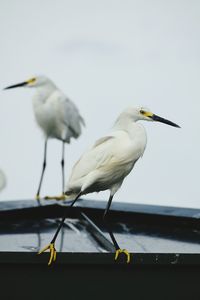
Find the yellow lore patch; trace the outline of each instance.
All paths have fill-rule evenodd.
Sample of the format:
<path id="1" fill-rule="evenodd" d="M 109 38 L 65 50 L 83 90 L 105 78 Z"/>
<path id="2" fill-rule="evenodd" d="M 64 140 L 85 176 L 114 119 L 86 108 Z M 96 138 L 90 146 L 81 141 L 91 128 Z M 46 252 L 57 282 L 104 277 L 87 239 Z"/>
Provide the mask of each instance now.
<path id="1" fill-rule="evenodd" d="M 28 80 L 27 83 L 30 84 L 34 83 L 36 80 L 36 78 L 32 78 Z"/>
<path id="2" fill-rule="evenodd" d="M 146 111 L 142 110 L 141 109 L 140 113 L 145 116 L 148 117 L 152 117 L 153 115 L 153 113 L 151 112 Z"/>

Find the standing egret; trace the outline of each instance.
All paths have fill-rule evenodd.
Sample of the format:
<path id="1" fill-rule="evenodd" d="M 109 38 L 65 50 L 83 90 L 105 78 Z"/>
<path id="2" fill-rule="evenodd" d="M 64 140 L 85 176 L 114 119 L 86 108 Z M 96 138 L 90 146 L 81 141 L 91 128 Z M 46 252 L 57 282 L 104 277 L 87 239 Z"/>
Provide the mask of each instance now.
<path id="1" fill-rule="evenodd" d="M 67 185 L 66 195 L 74 201 L 70 205 L 71 208 L 80 196 L 85 194 L 107 190 L 111 191 L 109 198 L 103 217 L 105 224 L 108 229 L 109 234 L 116 250 L 115 257 L 116 261 L 120 253 L 124 253 L 127 257 L 127 263 L 130 263 L 130 255 L 128 251 L 120 248 L 108 224 L 106 219 L 113 197 L 122 185 L 124 179 L 130 172 L 133 168 L 137 160 L 143 155 L 147 141 L 146 132 L 143 126 L 136 122 L 140 120 L 157 121 L 176 127 L 180 127 L 178 125 L 156 115 L 144 108 L 128 108 L 120 114 L 108 136 L 106 136 L 96 141 L 92 148 L 85 152 L 73 167 L 72 172 Z M 55 241 L 60 230 L 65 220 L 64 216 L 50 244 L 40 251 L 39 254 L 42 253 L 48 249 L 50 249 L 50 258 L 48 264 L 49 265 L 56 260 L 56 256 Z M 60 200 L 59 196 L 56 200 Z"/>
<path id="2" fill-rule="evenodd" d="M 35 115 L 36 120 L 38 124 L 43 131 L 45 136 L 43 165 L 38 188 L 36 195 L 36 198 L 39 203 L 40 197 L 40 192 L 41 188 L 46 165 L 47 146 L 48 138 L 54 138 L 58 139 L 62 141 L 62 157 L 61 161 L 62 175 L 62 196 L 64 200 L 64 181 L 65 183 L 64 174 L 64 157 L 65 143 L 70 143 L 70 138 L 78 138 L 81 133 L 81 125 L 84 125 L 84 120 L 79 113 L 78 109 L 72 101 L 70 101 L 62 91 L 58 89 L 56 85 L 48 78 L 44 76 L 37 76 L 21 83 L 9 86 L 4 89 L 10 89 L 18 87 L 28 87 L 36 89 L 36 93 L 33 98 L 33 107 Z"/>
<path id="3" fill-rule="evenodd" d="M 6 185 L 6 177 L 3 171 L 0 169 L 0 191 L 4 189 Z"/>

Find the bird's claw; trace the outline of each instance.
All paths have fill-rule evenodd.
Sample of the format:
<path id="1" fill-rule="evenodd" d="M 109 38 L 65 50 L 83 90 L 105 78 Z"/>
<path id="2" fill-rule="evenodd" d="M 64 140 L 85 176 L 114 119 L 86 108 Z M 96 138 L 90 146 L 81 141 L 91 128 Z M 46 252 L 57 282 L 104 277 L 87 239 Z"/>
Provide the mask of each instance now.
<path id="1" fill-rule="evenodd" d="M 116 249 L 115 256 L 115 260 L 117 260 L 119 256 L 119 254 L 124 253 L 126 255 L 127 259 L 127 263 L 130 263 L 130 253 L 125 249 L 118 249 L 117 251 Z"/>
<path id="2" fill-rule="evenodd" d="M 45 196 L 44 199 L 47 200 L 55 200 L 60 201 L 61 200 L 65 200 L 66 198 L 65 194 L 63 194 L 59 196 Z"/>
<path id="3" fill-rule="evenodd" d="M 50 251 L 50 256 L 48 264 L 50 266 L 54 260 L 55 263 L 56 257 L 56 253 L 55 244 L 53 243 L 51 243 L 38 252 L 38 254 L 42 254 L 44 252 L 49 249 Z"/>

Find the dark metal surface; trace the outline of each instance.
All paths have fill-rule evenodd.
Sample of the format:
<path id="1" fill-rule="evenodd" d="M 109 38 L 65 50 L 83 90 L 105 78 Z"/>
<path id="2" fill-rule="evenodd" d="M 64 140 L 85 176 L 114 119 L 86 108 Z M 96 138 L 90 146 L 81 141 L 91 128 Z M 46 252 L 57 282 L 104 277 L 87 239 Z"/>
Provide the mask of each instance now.
<path id="1" fill-rule="evenodd" d="M 81 200 L 69 211 L 66 204 L 53 202 L 44 202 L 42 207 L 38 207 L 35 200 L 0 202 L 0 271 L 1 293 L 2 299 L 49 299 L 71 298 L 76 299 L 102 299 L 106 298 L 117 299 L 131 298 L 139 300 L 153 299 L 172 300 L 200 299 L 199 285 L 200 271 L 200 235 L 199 224 L 200 210 L 164 207 L 121 203 L 113 203 L 112 210 L 109 214 L 109 219 L 117 240 L 122 248 L 127 248 L 131 253 L 131 263 L 126 265 L 125 258 L 122 254 L 118 262 L 114 261 L 114 250 L 102 221 L 102 217 L 107 201 L 97 201 Z M 65 213 L 67 217 L 64 226 L 56 242 L 56 246 L 58 253 L 56 263 L 49 267 L 46 265 L 50 254 L 37 255 L 38 250 L 49 243 L 58 225 L 59 220 Z"/>
<path id="2" fill-rule="evenodd" d="M 148 205 L 113 202 L 111 208 L 113 213 L 109 215 L 113 220 L 137 223 L 143 223 L 145 220 L 145 224 L 153 224 L 161 226 L 163 225 L 174 226 L 174 225 L 197 228 L 200 224 L 200 210 L 198 209 L 185 208 L 171 207 Z M 61 216 L 65 206 L 67 211 L 68 202 L 44 201 L 42 202 L 42 206 L 38 207 L 37 205 L 37 201 L 33 200 L 20 200 L 18 201 L 5 201 L 0 202 L 0 220 L 5 221 L 10 217 L 13 219 L 31 218 L 38 219 L 42 219 L 46 217 L 50 218 Z M 80 200 L 76 204 L 70 216 L 71 217 L 77 214 L 80 210 L 84 211 L 86 209 L 88 213 L 90 213 L 96 218 L 101 217 L 106 206 L 107 201 Z"/>
<path id="3" fill-rule="evenodd" d="M 107 265 L 102 263 L 98 265 L 94 264 L 86 265 L 80 264 L 59 264 L 55 265 L 50 268 L 45 265 L 22 263 L 18 265 L 8 264 L 1 264 L 0 272 L 1 286 L 1 297 L 6 300 L 19 299 L 33 300 L 38 299 L 46 299 L 50 300 L 61 299 L 71 299 L 75 300 L 86 299 L 109 299 L 120 300 L 128 298 L 139 300 L 155 299 L 162 300 L 200 300 L 199 283 L 199 266 L 189 266 L 185 267 L 176 265 L 157 266 L 153 265 Z"/>
<path id="4" fill-rule="evenodd" d="M 97 226 L 92 221 L 86 214 L 81 212 L 81 215 L 86 222 L 87 224 L 87 228 L 88 230 L 92 235 L 104 248 L 106 250 L 113 252 L 115 251 L 115 249 L 113 245 L 109 240 Z"/>
<path id="5" fill-rule="evenodd" d="M 85 266 L 90 265 L 108 265 L 117 267 L 118 266 L 127 266 L 127 268 L 144 265 L 166 266 L 168 265 L 173 267 L 174 265 L 181 266 L 192 266 L 200 267 L 200 254 L 193 254 L 153 253 L 131 253 L 131 260 L 130 264 L 126 264 L 125 260 L 122 257 L 119 261 L 115 262 L 113 253 L 102 253 L 74 252 L 67 252 L 65 253 L 59 253 L 56 261 L 56 265 L 81 265 Z M 23 264 L 27 264 L 42 265 L 47 266 L 49 256 L 47 252 L 42 256 L 37 255 L 33 252 L 0 252 L 0 264 L 14 264 L 18 265 Z M 54 265 L 48 268 L 54 268 Z"/>
<path id="6" fill-rule="evenodd" d="M 16 252 L 24 254 L 24 252 L 32 252 L 29 258 L 33 258 L 39 249 L 49 243 L 58 225 L 59 218 L 66 214 L 67 218 L 65 224 L 57 240 L 56 245 L 58 252 L 64 252 L 58 255 L 58 260 L 64 261 L 69 252 L 87 254 L 98 253 L 102 255 L 102 259 L 114 264 L 113 255 L 104 252 L 114 252 L 114 248 L 107 233 L 107 229 L 103 226 L 102 217 L 107 201 L 80 200 L 75 207 L 71 209 L 69 215 L 67 207 L 68 203 L 44 201 L 43 206 L 38 207 L 36 200 L 28 200 L 26 201 L 13 201 L 0 203 L 0 255 L 4 252 Z M 184 263 L 187 254 L 190 258 L 191 262 L 196 260 L 200 251 L 200 237 L 199 222 L 200 210 L 192 209 L 175 208 L 121 203 L 114 203 L 109 218 L 115 236 L 121 247 L 127 249 L 133 253 L 137 253 L 132 261 L 133 264 L 145 262 L 148 253 L 151 263 L 156 264 L 163 262 L 163 254 L 167 263 Z M 41 257 L 35 256 L 37 261 L 46 261 L 48 254 L 44 253 Z M 191 256 L 196 253 L 195 260 L 191 259 Z M 137 259 L 138 255 L 142 255 L 143 259 Z"/>

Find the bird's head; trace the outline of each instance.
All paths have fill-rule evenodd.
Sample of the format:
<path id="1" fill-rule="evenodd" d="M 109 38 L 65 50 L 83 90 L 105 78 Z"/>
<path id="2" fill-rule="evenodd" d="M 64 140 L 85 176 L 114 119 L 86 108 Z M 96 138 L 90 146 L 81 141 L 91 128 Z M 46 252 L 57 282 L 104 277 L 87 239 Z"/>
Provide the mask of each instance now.
<path id="1" fill-rule="evenodd" d="M 164 123 L 171 126 L 180 128 L 180 126 L 168 120 L 157 115 L 153 113 L 148 109 L 143 107 L 139 107 L 141 108 L 137 109 L 138 120 L 154 121 Z"/>
<path id="2" fill-rule="evenodd" d="M 4 90 L 20 87 L 38 87 L 45 86 L 49 84 L 52 84 L 51 80 L 45 76 L 35 76 L 27 80 L 20 83 L 9 86 L 5 88 L 4 89 Z"/>
<path id="3" fill-rule="evenodd" d="M 140 120 L 151 121 L 161 122 L 174 127 L 180 127 L 180 126 L 170 121 L 155 114 L 151 112 L 148 108 L 140 107 L 129 107 L 123 112 L 122 112 L 117 121 L 120 120 L 123 122 L 127 120 L 133 121 L 135 122 Z"/>

